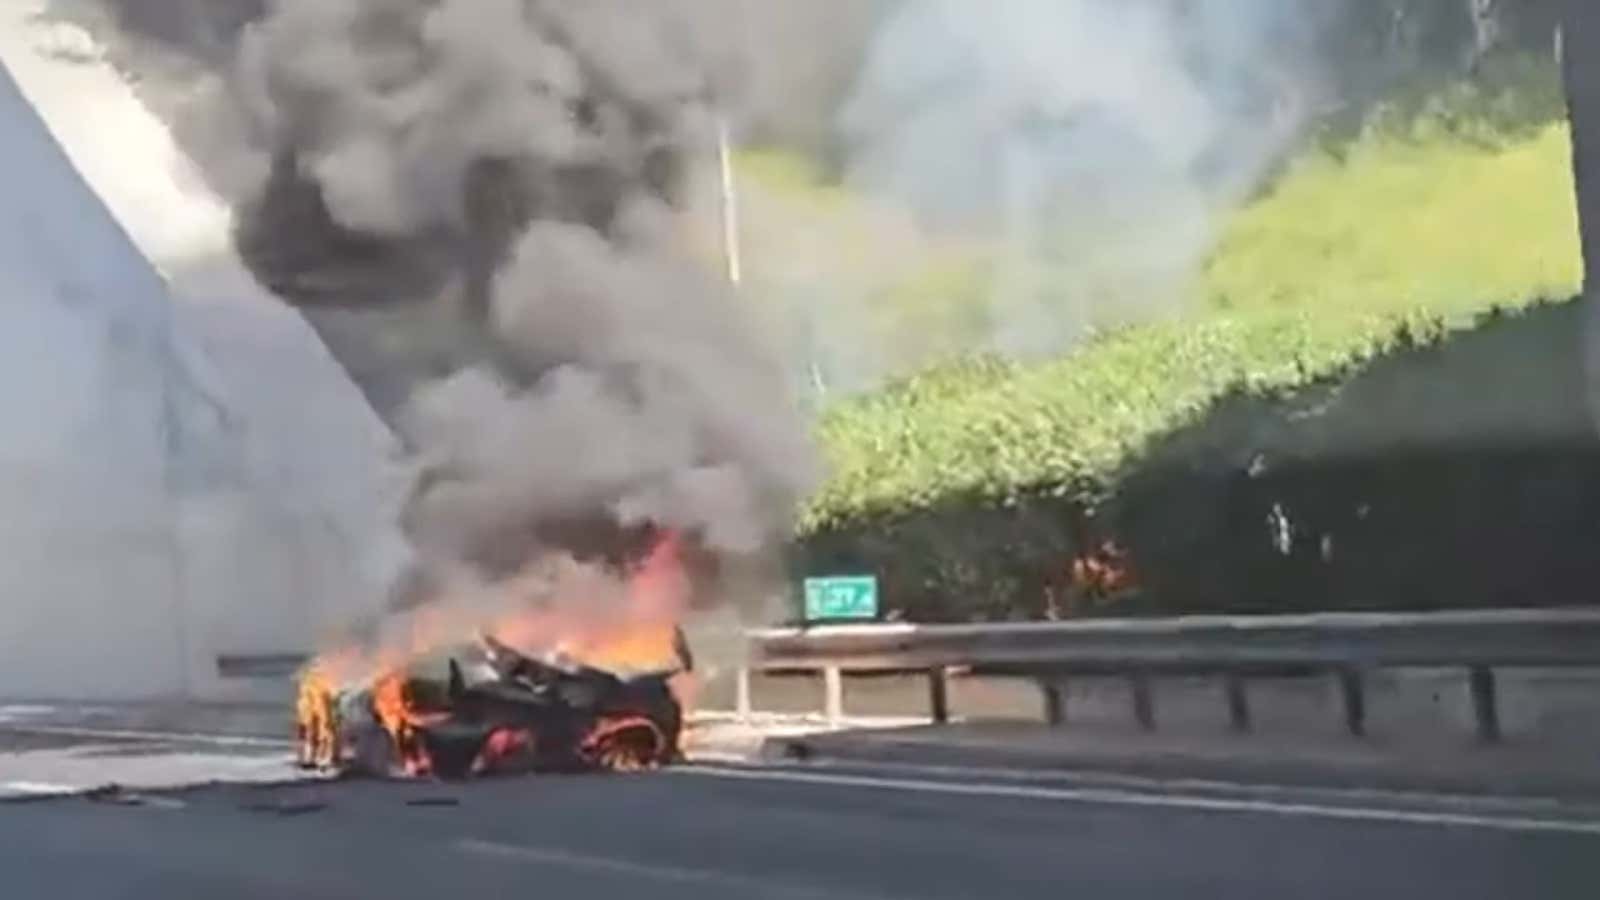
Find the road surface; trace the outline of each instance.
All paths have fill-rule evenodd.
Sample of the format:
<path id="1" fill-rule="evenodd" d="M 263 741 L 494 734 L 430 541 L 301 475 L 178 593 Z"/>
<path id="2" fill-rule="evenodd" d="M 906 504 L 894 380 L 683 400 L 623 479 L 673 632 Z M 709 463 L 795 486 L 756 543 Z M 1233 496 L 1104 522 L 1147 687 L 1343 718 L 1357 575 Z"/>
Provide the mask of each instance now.
<path id="1" fill-rule="evenodd" d="M 1269 794 L 1195 785 L 1183 790 L 1096 786 L 1072 781 L 872 770 L 703 766 L 643 776 L 534 778 L 466 784 L 307 783 L 274 787 L 236 786 L 97 799 L 77 797 L 0 803 L 0 864 L 8 897 L 91 898 L 446 898 L 457 897 L 846 898 L 1224 897 L 1242 898 L 1593 898 L 1600 895 L 1600 815 L 1567 806 L 1411 798 Z"/>

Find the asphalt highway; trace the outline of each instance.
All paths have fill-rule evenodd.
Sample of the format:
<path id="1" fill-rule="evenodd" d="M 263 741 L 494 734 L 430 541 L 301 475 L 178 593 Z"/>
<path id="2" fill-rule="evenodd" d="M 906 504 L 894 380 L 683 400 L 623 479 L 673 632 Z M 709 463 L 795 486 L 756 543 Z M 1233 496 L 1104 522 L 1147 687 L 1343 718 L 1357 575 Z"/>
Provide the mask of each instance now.
<path id="1" fill-rule="evenodd" d="M 315 783 L 278 786 L 224 786 L 160 793 L 0 802 L 0 865 L 7 898 L 297 898 L 620 897 L 681 898 L 1110 898 L 1131 897 L 1324 898 L 1593 898 L 1600 895 L 1600 816 L 1558 805 L 1483 804 L 1416 798 L 1241 793 L 1219 787 L 1165 790 L 929 772 L 704 766 L 648 775 L 532 778 L 463 784 Z"/>

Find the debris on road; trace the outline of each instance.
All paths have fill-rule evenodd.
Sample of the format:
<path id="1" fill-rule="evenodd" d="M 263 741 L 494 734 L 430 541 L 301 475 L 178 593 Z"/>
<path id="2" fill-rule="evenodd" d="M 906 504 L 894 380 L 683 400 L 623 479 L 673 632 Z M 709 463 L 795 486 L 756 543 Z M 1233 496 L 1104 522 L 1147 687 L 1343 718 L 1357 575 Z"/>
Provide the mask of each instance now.
<path id="1" fill-rule="evenodd" d="M 328 803 L 320 801 L 263 801 L 240 805 L 240 809 L 250 812 L 268 813 L 280 816 L 289 817 L 319 812 L 328 808 Z"/>
<path id="2" fill-rule="evenodd" d="M 111 783 L 83 792 L 81 796 L 91 802 L 130 806 L 137 806 L 164 809 L 183 809 L 186 804 L 177 798 L 130 791 L 118 784 Z"/>
<path id="3" fill-rule="evenodd" d="M 422 797 L 405 801 L 407 806 L 418 807 L 454 807 L 460 805 L 460 799 L 452 797 Z"/>

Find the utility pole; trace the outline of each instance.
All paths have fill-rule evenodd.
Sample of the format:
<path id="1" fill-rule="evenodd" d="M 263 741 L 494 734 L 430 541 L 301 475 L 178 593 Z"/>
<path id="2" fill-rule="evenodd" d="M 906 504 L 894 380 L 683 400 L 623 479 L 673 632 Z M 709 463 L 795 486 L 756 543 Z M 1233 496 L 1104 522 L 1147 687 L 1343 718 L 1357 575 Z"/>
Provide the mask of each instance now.
<path id="1" fill-rule="evenodd" d="M 731 131 L 726 116 L 718 114 L 717 119 L 717 137 L 720 178 L 720 207 L 723 233 L 722 240 L 728 281 L 736 290 L 743 284 L 742 240 L 740 224 L 737 182 L 733 159 Z M 819 365 L 816 360 L 814 336 L 808 319 L 808 341 L 811 345 L 809 371 L 813 389 L 819 397 L 826 393 L 826 385 Z"/>
<path id="2" fill-rule="evenodd" d="M 736 184 L 733 163 L 730 131 L 726 116 L 720 114 L 717 118 L 720 177 L 721 211 L 724 251 L 729 282 L 737 288 L 742 282 L 743 278 Z"/>

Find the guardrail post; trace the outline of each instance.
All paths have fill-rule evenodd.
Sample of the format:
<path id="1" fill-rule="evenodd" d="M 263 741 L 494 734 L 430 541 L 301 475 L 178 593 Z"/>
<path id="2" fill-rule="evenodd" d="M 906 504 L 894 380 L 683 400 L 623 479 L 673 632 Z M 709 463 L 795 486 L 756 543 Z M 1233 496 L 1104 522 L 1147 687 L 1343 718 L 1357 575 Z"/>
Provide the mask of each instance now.
<path id="1" fill-rule="evenodd" d="M 753 709 L 751 691 L 751 673 L 749 668 L 741 666 L 737 669 L 735 687 L 736 691 L 735 704 L 737 720 L 741 723 L 748 723 L 752 716 Z"/>
<path id="2" fill-rule="evenodd" d="M 949 720 L 948 687 L 948 670 L 943 666 L 934 666 L 929 671 L 929 689 L 930 713 L 932 721 L 937 724 L 946 724 Z"/>
<path id="3" fill-rule="evenodd" d="M 830 726 L 837 727 L 842 723 L 844 717 L 843 702 L 843 691 L 842 670 L 837 666 L 829 666 L 824 669 L 825 708 L 825 719 Z"/>
<path id="4" fill-rule="evenodd" d="M 1059 682 L 1041 679 L 1038 683 L 1042 693 L 1044 718 L 1047 725 L 1051 727 L 1058 727 L 1066 723 L 1066 702 L 1065 693 Z"/>
<path id="5" fill-rule="evenodd" d="M 1140 671 L 1130 675 L 1134 716 L 1141 729 L 1152 732 L 1155 728 L 1155 718 L 1154 701 L 1151 683 L 1148 673 Z"/>
<path id="6" fill-rule="evenodd" d="M 1338 670 L 1337 675 L 1341 696 L 1346 729 L 1352 736 L 1363 737 L 1366 733 L 1366 707 L 1362 675 L 1357 669 L 1346 667 Z"/>
<path id="7" fill-rule="evenodd" d="M 1469 681 L 1478 735 L 1481 741 L 1492 743 L 1501 739 L 1501 729 L 1498 711 L 1496 684 L 1493 670 L 1487 666 L 1474 666 L 1469 671 Z"/>
<path id="8" fill-rule="evenodd" d="M 1246 733 L 1251 731 L 1253 727 L 1245 679 L 1240 673 L 1230 672 L 1224 675 L 1224 687 L 1229 715 L 1230 729 L 1237 733 Z"/>

